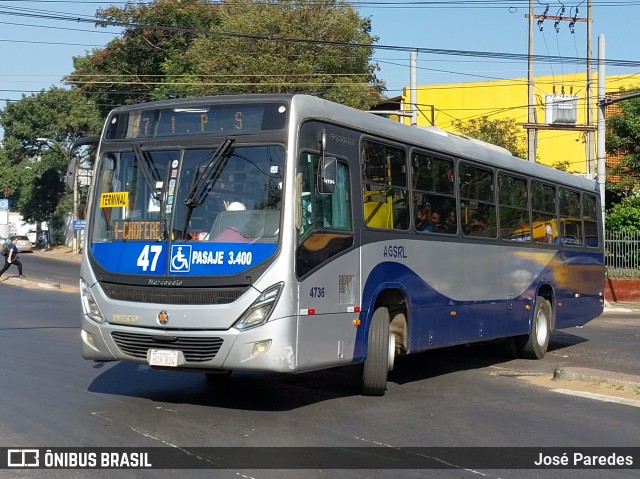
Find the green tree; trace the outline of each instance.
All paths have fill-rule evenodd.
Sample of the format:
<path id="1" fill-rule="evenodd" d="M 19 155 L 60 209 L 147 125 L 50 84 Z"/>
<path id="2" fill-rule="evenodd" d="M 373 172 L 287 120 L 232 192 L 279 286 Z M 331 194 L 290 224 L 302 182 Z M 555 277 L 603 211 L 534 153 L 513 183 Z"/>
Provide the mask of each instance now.
<path id="1" fill-rule="evenodd" d="M 14 172 L 14 165 L 8 160 L 5 148 L 0 146 L 0 198 L 9 199 L 12 205 L 14 200 L 17 196 L 16 192 L 20 191 L 21 181 L 21 177 Z"/>
<path id="2" fill-rule="evenodd" d="M 75 90 L 52 88 L 9 104 L 0 113 L 0 124 L 4 129 L 3 156 L 0 160 L 0 171 L 6 171 L 7 177 L 3 174 L 2 183 L 10 188 L 12 203 L 26 221 L 39 222 L 50 221 L 64 192 L 64 178 L 66 174 L 69 149 L 73 141 L 82 136 L 98 133 L 102 126 L 102 121 L 96 108 Z"/>
<path id="3" fill-rule="evenodd" d="M 385 86 L 375 76 L 376 67 L 370 63 L 376 37 L 372 36 L 370 19 L 361 19 L 349 3 L 332 0 L 314 2 L 247 0 L 224 1 L 215 4 L 202 0 L 175 1 L 171 0 L 157 0 L 146 4 L 128 4 L 122 10 L 114 7 L 98 12 L 98 18 L 105 23 L 116 22 L 126 26 L 122 39 L 114 40 L 106 47 L 74 60 L 75 71 L 67 77 L 67 81 L 79 87 L 81 91 L 106 107 L 168 97 L 240 93 L 293 92 L 307 93 L 361 108 L 368 108 L 379 100 Z"/>
<path id="4" fill-rule="evenodd" d="M 66 153 L 71 143 L 79 137 L 99 132 L 102 126 L 102 120 L 95 106 L 77 91 L 53 87 L 51 89 L 28 96 L 23 95 L 21 100 L 8 104 L 4 110 L 0 111 L 0 124 L 4 130 L 3 144 L 9 161 L 15 165 L 27 160 L 33 160 L 54 145 Z"/>
<path id="5" fill-rule="evenodd" d="M 164 65 L 176 56 L 184 53 L 195 38 L 219 22 L 219 6 L 207 0 L 157 0 L 149 3 L 128 3 L 121 9 L 114 6 L 96 11 L 99 26 L 120 25 L 125 27 L 122 37 L 112 41 L 104 48 L 96 49 L 84 56 L 73 58 L 75 71 L 66 77 L 67 82 L 78 87 L 83 94 L 100 105 L 104 116 L 114 106 L 137 103 L 159 98 L 154 92 L 165 80 Z"/>
<path id="6" fill-rule="evenodd" d="M 511 119 L 502 119 L 492 120 L 485 116 L 479 118 L 470 120 L 466 122 L 458 121 L 454 121 L 454 128 L 462 134 L 486 142 L 502 147 L 510 151 L 512 155 L 521 158 L 526 158 L 526 151 L 523 138 L 522 129 L 517 126 L 515 120 Z"/>
<path id="7" fill-rule="evenodd" d="M 607 230 L 624 231 L 634 233 L 640 233 L 640 197 L 637 196 L 623 197 L 620 203 L 615 205 L 607 212 L 605 221 Z"/>
<path id="8" fill-rule="evenodd" d="M 620 113 L 607 118 L 606 145 L 607 154 L 621 156 L 620 164 L 607 170 L 607 177 L 617 177 L 617 182 L 607 182 L 607 187 L 618 194 L 627 195 L 637 189 L 640 184 L 640 98 L 619 101 Z M 622 95 L 629 93 L 621 90 Z"/>

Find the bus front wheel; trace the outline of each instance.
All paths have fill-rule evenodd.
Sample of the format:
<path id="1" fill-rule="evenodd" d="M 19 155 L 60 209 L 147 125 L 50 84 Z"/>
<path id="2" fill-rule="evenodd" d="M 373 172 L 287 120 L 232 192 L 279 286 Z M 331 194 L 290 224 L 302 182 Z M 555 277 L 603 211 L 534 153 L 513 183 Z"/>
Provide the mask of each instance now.
<path id="1" fill-rule="evenodd" d="M 518 338 L 518 345 L 522 357 L 530 359 L 542 359 L 546 353 L 550 339 L 551 321 L 551 304 L 543 297 L 537 296 L 532 321 L 531 330 L 529 334 Z"/>
<path id="2" fill-rule="evenodd" d="M 369 329 L 368 337 L 367 356 L 363 365 L 362 380 L 362 391 L 363 395 L 376 396 L 381 396 L 385 394 L 388 373 L 393 367 L 395 348 L 395 335 L 390 333 L 390 316 L 387 308 L 379 307 L 373 314 Z"/>

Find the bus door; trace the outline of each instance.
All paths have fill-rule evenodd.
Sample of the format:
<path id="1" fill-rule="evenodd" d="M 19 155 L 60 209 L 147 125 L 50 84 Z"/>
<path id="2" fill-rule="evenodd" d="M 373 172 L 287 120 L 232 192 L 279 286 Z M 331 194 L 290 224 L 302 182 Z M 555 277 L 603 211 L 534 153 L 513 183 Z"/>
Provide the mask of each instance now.
<path id="1" fill-rule="evenodd" d="M 318 154 L 303 152 L 300 157 L 296 178 L 296 219 L 297 241 L 295 256 L 296 275 L 299 279 L 298 304 L 298 366 L 301 370 L 352 362 L 357 329 L 352 322 L 359 314 L 360 300 L 359 251 L 352 248 L 354 241 L 351 213 L 350 177 L 347 162 L 336 161 L 335 188 L 332 193 L 323 193 L 317 182 L 322 181 L 318 169 L 323 157 Z"/>

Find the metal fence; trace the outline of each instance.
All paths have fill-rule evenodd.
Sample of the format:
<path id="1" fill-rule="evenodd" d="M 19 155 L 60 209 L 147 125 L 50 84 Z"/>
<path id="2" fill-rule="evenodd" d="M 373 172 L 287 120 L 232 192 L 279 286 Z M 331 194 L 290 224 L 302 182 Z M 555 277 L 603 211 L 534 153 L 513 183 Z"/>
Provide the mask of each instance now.
<path id="1" fill-rule="evenodd" d="M 621 231 L 605 231 L 605 254 L 606 276 L 609 278 L 631 278 L 636 279 L 640 278 L 640 233 L 636 233 Z"/>

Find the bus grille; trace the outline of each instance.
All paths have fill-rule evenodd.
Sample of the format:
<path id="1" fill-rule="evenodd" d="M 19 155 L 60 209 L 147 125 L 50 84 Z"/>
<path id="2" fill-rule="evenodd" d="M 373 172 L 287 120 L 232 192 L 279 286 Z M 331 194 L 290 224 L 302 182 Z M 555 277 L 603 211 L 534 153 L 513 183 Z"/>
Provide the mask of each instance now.
<path id="1" fill-rule="evenodd" d="M 177 304 L 203 305 L 208 304 L 227 304 L 235 301 L 246 291 L 247 287 L 237 288 L 186 288 L 182 289 L 172 288 L 150 287 L 121 285 L 117 285 L 102 282 L 100 284 L 104 292 L 110 299 L 124 301 L 130 301 L 144 303 Z"/>
<path id="2" fill-rule="evenodd" d="M 202 362 L 211 360 L 215 357 L 223 343 L 223 339 L 218 337 L 175 337 L 157 336 L 134 333 L 122 332 L 111 332 L 112 338 L 120 350 L 124 353 L 130 356 L 141 359 L 147 359 L 147 349 L 165 349 L 178 350 L 182 351 L 187 362 Z"/>

